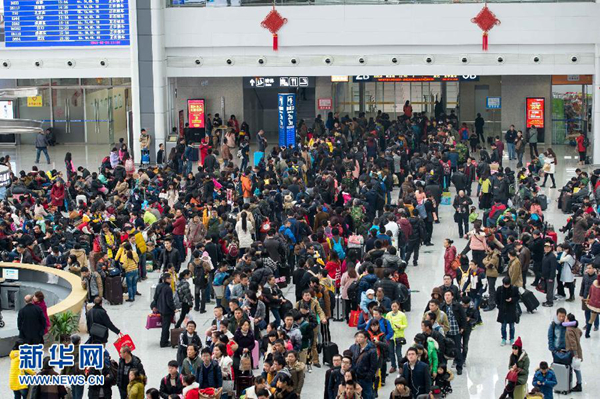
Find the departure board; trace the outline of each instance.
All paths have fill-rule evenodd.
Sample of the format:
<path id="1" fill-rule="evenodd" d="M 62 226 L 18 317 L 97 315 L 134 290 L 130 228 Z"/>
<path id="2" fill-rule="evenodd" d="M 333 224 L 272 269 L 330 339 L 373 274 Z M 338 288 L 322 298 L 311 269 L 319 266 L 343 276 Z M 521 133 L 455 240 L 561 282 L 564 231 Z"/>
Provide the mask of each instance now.
<path id="1" fill-rule="evenodd" d="M 5 47 L 43 47 L 66 46 L 108 46 L 129 45 L 130 41 L 128 0 L 3 0 L 5 19 Z"/>

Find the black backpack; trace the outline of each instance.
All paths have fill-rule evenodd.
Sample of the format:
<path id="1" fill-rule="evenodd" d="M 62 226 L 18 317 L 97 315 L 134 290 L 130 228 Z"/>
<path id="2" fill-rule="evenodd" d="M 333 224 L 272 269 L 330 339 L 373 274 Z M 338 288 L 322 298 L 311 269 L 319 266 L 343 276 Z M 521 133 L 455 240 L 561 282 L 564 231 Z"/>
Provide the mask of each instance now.
<path id="1" fill-rule="evenodd" d="M 456 357 L 457 351 L 456 345 L 454 340 L 448 337 L 444 337 L 444 351 L 443 353 L 445 357 L 451 359 Z"/>
<path id="2" fill-rule="evenodd" d="M 359 285 L 359 280 L 356 280 L 351 283 L 347 290 L 348 297 L 350 301 L 354 303 L 357 302 L 358 293 Z"/>

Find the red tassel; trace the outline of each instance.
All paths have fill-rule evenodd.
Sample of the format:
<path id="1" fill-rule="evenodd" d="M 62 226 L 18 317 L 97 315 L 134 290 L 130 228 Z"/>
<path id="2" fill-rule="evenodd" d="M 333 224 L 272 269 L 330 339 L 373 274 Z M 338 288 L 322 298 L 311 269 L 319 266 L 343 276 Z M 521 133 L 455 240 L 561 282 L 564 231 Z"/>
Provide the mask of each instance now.
<path id="1" fill-rule="evenodd" d="M 278 50 L 278 36 L 275 32 L 275 34 L 273 34 L 273 50 L 276 51 Z"/>
<path id="2" fill-rule="evenodd" d="M 486 32 L 483 33 L 482 50 L 484 51 L 488 51 L 488 33 Z"/>

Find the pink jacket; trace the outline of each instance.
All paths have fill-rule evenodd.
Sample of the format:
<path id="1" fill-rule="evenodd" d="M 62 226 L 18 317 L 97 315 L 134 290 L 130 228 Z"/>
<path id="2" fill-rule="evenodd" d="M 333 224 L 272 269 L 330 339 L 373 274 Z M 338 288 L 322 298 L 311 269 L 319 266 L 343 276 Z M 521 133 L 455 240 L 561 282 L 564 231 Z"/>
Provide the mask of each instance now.
<path id="1" fill-rule="evenodd" d="M 470 249 L 473 250 L 485 251 L 487 248 L 487 243 L 486 238 L 484 234 L 480 233 L 479 234 L 474 231 L 473 230 L 470 234 Z"/>
<path id="2" fill-rule="evenodd" d="M 44 333 L 45 335 L 48 331 L 50 326 L 50 322 L 47 310 L 47 306 L 45 303 L 45 301 L 41 301 L 37 302 L 34 302 L 35 305 L 39 307 L 42 311 L 46 320 L 46 327 Z"/>

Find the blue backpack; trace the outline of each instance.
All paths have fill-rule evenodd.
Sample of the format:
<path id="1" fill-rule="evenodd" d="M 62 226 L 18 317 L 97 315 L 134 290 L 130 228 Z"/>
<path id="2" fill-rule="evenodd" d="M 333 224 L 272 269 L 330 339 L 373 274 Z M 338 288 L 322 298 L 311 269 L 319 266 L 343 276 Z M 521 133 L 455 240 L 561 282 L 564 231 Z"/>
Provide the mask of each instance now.
<path id="1" fill-rule="evenodd" d="M 342 245 L 342 240 L 344 240 L 340 237 L 337 243 L 332 237 L 330 240 L 330 244 L 333 243 L 332 248 L 336 253 L 338 256 L 339 260 L 344 260 L 346 255 L 345 251 Z"/>

